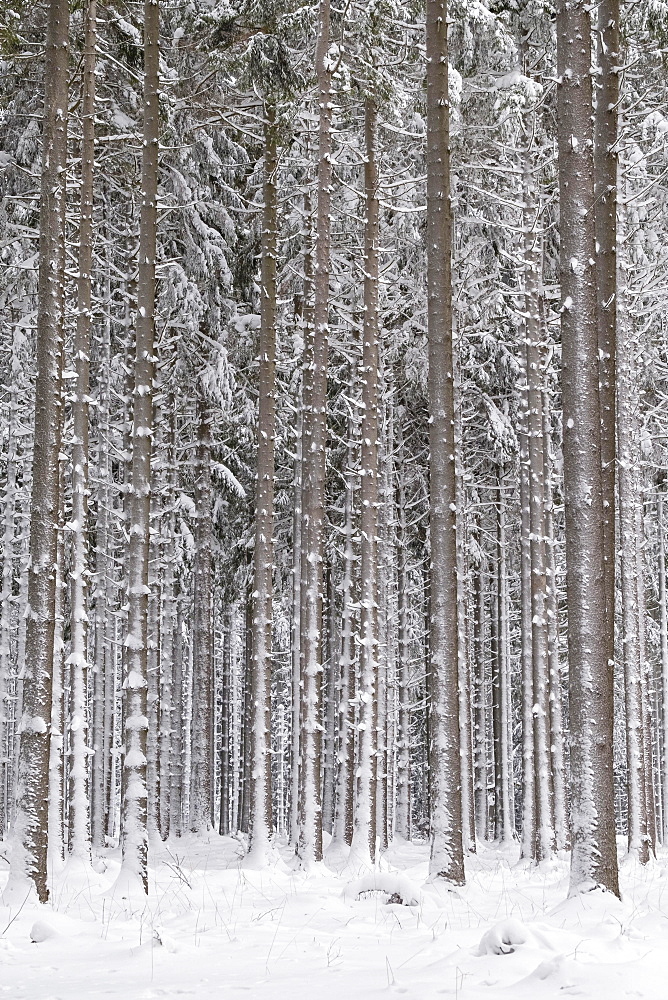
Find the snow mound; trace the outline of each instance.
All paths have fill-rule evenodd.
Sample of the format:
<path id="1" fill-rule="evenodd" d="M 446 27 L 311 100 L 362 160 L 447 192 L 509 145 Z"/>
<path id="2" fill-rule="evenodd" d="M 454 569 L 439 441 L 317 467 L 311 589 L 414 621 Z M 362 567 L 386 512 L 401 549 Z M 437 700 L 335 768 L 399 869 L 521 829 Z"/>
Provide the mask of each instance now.
<path id="1" fill-rule="evenodd" d="M 33 943 L 40 943 L 56 936 L 56 931 L 46 922 L 38 919 L 32 926 L 30 933 L 30 938 Z"/>
<path id="2" fill-rule="evenodd" d="M 545 919 L 549 924 L 580 931 L 586 931 L 597 936 L 612 934 L 616 936 L 629 914 L 628 908 L 612 893 L 597 886 L 576 893 L 552 908 L 546 915 Z"/>
<path id="3" fill-rule="evenodd" d="M 547 988 L 558 991 L 567 995 L 579 995 L 584 991 L 579 988 L 579 982 L 581 978 L 578 974 L 576 963 L 566 960 L 563 955 L 558 955 L 539 964 L 533 972 L 514 985 L 522 997 L 525 995 L 534 996 L 540 984 L 544 984 Z"/>
<path id="4" fill-rule="evenodd" d="M 327 867 L 338 874 L 344 874 L 350 858 L 350 847 L 343 842 L 331 840 L 325 851 L 324 857 Z"/>
<path id="5" fill-rule="evenodd" d="M 405 876 L 397 873 L 375 871 L 369 875 L 349 883 L 344 890 L 344 899 L 359 900 L 370 894 L 382 894 L 388 897 L 386 902 L 408 906 L 418 906 L 422 901 L 422 894 L 420 889 L 412 880 Z"/>
<path id="6" fill-rule="evenodd" d="M 507 918 L 494 926 L 485 933 L 480 942 L 477 953 L 478 956 L 491 955 L 504 955 L 514 953 L 518 947 L 533 943 L 532 935 L 525 925 L 513 918 Z"/>

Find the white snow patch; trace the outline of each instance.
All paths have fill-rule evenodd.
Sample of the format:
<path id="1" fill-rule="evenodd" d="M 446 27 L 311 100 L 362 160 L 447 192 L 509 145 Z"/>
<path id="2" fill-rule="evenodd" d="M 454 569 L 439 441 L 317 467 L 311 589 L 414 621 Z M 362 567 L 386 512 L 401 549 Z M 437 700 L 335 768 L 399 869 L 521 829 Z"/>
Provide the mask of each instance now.
<path id="1" fill-rule="evenodd" d="M 407 906 L 418 906 L 422 899 L 422 893 L 419 887 L 406 876 L 393 872 L 375 871 L 369 875 L 349 883 L 344 890 L 344 898 L 359 900 L 368 895 L 380 892 L 387 897 L 387 903 L 396 903 Z"/>
<path id="2" fill-rule="evenodd" d="M 239 839 L 211 833 L 151 842 L 149 853 L 149 894 L 145 894 L 136 869 L 122 866 L 118 847 L 101 852 L 106 869 L 98 873 L 87 866 L 61 866 L 50 878 L 51 900 L 43 907 L 23 884 L 6 896 L 0 916 L 0 983 L 5 996 L 92 1000 L 103 989 L 106 1000 L 152 997 L 250 996 L 259 1000 L 308 1000 L 333 996 L 356 1000 L 401 993 L 409 1000 L 440 1000 L 442 996 L 473 1000 L 549 1000 L 576 995 L 595 1000 L 628 997 L 661 1000 L 668 977 L 668 895 L 665 891 L 668 853 L 660 849 L 657 862 L 644 867 L 632 861 L 621 866 L 623 901 L 594 890 L 567 900 L 569 861 L 563 854 L 547 870 L 518 862 L 518 846 L 478 845 L 478 854 L 467 857 L 467 885 L 446 894 L 420 888 L 428 874 L 428 844 L 395 840 L 376 870 L 352 883 L 322 862 L 307 871 L 287 870 L 295 855 L 287 843 L 277 845 L 284 862 L 256 872 L 239 868 L 244 849 Z M 0 845 L 0 892 L 5 888 L 9 845 Z M 394 892 L 411 906 L 391 905 Z"/>

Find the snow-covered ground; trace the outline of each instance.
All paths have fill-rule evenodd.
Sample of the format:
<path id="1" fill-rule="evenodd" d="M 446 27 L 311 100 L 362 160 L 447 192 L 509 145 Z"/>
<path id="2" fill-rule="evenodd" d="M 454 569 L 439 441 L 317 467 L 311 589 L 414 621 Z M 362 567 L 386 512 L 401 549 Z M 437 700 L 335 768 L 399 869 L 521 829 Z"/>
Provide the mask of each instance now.
<path id="1" fill-rule="evenodd" d="M 95 997 L 129 1000 L 182 997 L 311 1000 L 369 1000 L 394 995 L 421 1000 L 450 996 L 463 1000 L 530 1000 L 574 996 L 616 1000 L 623 997 L 668 999 L 668 853 L 644 870 L 629 862 L 622 865 L 623 903 L 595 892 L 567 901 L 567 861 L 559 861 L 540 871 L 517 864 L 517 850 L 487 847 L 468 862 L 468 885 L 454 893 L 426 887 L 427 861 L 425 844 L 395 845 L 387 853 L 373 891 L 373 880 L 354 880 L 325 866 L 307 877 L 281 862 L 264 872 L 242 870 L 238 841 L 212 835 L 208 841 L 185 839 L 158 846 L 153 850 L 149 901 L 136 910 L 113 889 L 120 864 L 112 851 L 104 873 L 72 869 L 55 877 L 51 903 L 0 906 L 0 997 L 25 1000 L 84 1000 Z M 6 852 L 0 849 L 0 891 L 7 878 Z M 389 901 L 401 897 L 411 905 Z"/>

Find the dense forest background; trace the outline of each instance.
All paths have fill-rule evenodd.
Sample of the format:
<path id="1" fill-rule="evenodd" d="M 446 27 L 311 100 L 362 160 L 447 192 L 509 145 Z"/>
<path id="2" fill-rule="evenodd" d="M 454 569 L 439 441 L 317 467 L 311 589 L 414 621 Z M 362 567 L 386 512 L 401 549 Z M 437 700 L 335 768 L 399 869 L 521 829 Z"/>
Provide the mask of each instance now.
<path id="1" fill-rule="evenodd" d="M 242 838 L 254 866 L 270 863 L 277 842 L 291 841 L 304 867 L 342 852 L 364 867 L 395 838 L 430 838 L 433 875 L 463 881 L 463 859 L 479 842 L 520 838 L 523 857 L 540 861 L 575 845 L 572 882 L 616 888 L 615 832 L 644 861 L 668 832 L 668 624 L 664 533 L 668 429 L 666 9 L 658 2 L 559 7 L 539 2 L 456 2 L 400 3 L 242 3 L 7 0 L 0 14 L 0 480 L 3 492 L 0 621 L 0 838 L 14 830 L 13 872 L 46 894 L 46 855 L 84 859 L 122 839 L 127 870 L 145 882 L 149 839 L 212 829 Z"/>

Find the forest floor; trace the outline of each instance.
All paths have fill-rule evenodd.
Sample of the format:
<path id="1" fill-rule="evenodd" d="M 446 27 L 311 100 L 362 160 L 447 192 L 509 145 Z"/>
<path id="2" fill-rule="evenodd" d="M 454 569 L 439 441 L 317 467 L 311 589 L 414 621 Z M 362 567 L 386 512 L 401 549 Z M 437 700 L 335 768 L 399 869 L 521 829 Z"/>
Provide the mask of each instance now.
<path id="1" fill-rule="evenodd" d="M 282 862 L 262 872 L 241 869 L 238 841 L 211 835 L 208 839 L 187 838 L 154 847 L 149 900 L 139 905 L 114 885 L 119 868 L 118 852 L 109 852 L 104 873 L 71 867 L 54 877 L 51 903 L 0 906 L 0 1000 L 78 1000 L 101 997 L 113 1000 L 149 1000 L 180 997 L 267 1000 L 371 1000 L 395 995 L 416 1000 L 449 997 L 465 1000 L 533 1000 L 570 996 L 617 1000 L 628 996 L 664 1000 L 668 995 L 668 852 L 644 869 L 632 862 L 622 862 L 622 903 L 595 891 L 567 901 L 568 865 L 564 858 L 540 870 L 517 863 L 517 848 L 484 847 L 467 863 L 467 886 L 452 893 L 427 886 L 427 845 L 401 843 L 388 850 L 375 881 L 385 891 L 372 891 L 323 865 L 307 877 Z M 7 878 L 6 851 L 0 846 L 0 892 Z M 413 906 L 386 901 L 395 893 Z"/>

